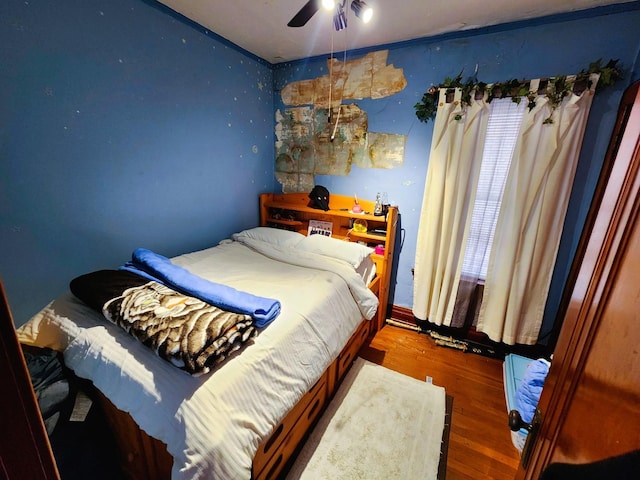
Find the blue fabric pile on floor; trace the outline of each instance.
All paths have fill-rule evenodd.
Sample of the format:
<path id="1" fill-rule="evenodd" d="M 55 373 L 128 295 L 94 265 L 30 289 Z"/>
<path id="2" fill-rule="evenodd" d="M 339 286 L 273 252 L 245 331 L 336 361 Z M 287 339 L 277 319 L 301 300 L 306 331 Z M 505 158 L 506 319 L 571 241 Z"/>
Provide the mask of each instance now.
<path id="1" fill-rule="evenodd" d="M 504 362 L 504 383 L 507 411 L 518 410 L 523 421 L 530 424 L 536 409 L 549 368 L 550 364 L 546 359 L 540 359 L 536 360 L 515 354 L 506 354 Z M 511 432 L 512 442 L 518 450 L 522 451 L 528 432 L 524 427 L 516 432 Z"/>
<path id="2" fill-rule="evenodd" d="M 515 392 L 516 406 L 524 422 L 530 423 L 533 419 L 550 366 L 550 362 L 544 359 L 530 360 L 523 377 Z"/>

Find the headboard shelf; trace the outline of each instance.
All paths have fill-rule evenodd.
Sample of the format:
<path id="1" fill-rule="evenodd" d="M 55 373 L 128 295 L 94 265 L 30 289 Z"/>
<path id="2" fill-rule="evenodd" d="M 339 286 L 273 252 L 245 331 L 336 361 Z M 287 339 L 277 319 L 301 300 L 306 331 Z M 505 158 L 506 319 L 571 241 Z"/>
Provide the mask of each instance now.
<path id="1" fill-rule="evenodd" d="M 303 225 L 305 223 L 297 220 L 285 219 L 273 217 L 269 217 L 267 220 L 268 223 L 272 223 L 274 224 L 295 227 Z"/>
<path id="2" fill-rule="evenodd" d="M 338 209 L 334 208 L 330 208 L 330 210 L 326 211 L 314 208 L 305 205 L 301 205 L 295 209 L 300 212 L 311 213 L 317 215 L 323 212 L 331 216 L 335 216 L 355 219 L 360 218 L 368 221 L 385 223 L 384 216 L 377 216 L 371 213 L 354 213 L 348 207 Z M 287 204 L 280 201 L 267 201 L 265 206 L 275 209 L 290 210 L 292 209 L 291 204 Z M 364 211 L 366 212 L 373 211 L 373 206 Z M 331 207 L 333 203 L 333 195 L 330 200 Z M 359 204 L 362 205 L 363 201 L 359 199 Z M 353 200 L 350 196 L 346 198 L 350 198 L 353 204 Z"/>
<path id="3" fill-rule="evenodd" d="M 370 256 L 376 264 L 377 276 L 375 287 L 380 303 L 375 321 L 374 332 L 383 327 L 386 322 L 389 286 L 395 239 L 398 214 L 397 207 L 389 207 L 386 215 L 378 216 L 371 213 L 355 213 L 350 210 L 354 204 L 354 197 L 335 194 L 330 194 L 329 205 L 330 209 L 326 211 L 310 207 L 308 194 L 302 193 L 289 193 L 283 194 L 265 193 L 260 196 L 260 225 L 289 229 L 307 235 L 310 221 L 314 220 L 328 222 L 332 225 L 332 236 L 342 240 L 365 243 L 371 247 L 384 246 L 384 253 Z M 365 212 L 374 212 L 375 201 L 358 199 L 358 203 Z M 367 232 L 354 231 L 353 225 L 357 219 L 366 220 Z M 380 231 L 380 235 L 371 233 L 374 229 Z"/>

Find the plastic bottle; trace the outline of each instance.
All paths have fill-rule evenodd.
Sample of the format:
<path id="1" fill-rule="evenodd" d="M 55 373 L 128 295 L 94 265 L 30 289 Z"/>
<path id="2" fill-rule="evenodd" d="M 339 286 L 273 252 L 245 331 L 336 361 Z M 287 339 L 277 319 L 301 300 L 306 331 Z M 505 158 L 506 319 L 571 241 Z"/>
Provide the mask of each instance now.
<path id="1" fill-rule="evenodd" d="M 382 204 L 381 194 L 377 192 L 375 203 L 374 211 L 374 215 L 378 216 L 382 216 L 384 214 Z"/>

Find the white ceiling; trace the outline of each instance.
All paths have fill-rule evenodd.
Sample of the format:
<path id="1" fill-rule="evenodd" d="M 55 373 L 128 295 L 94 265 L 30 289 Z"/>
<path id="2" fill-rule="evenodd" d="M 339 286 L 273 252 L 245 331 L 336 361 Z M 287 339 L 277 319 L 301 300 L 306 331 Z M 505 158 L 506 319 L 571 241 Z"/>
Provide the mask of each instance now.
<path id="1" fill-rule="evenodd" d="M 332 51 L 331 45 L 333 39 L 334 51 L 349 50 L 387 44 L 402 41 L 551 15 L 588 9 L 594 7 L 627 2 L 629 0 L 491 0 L 483 2 L 476 0 L 364 0 L 376 10 L 372 21 L 365 26 L 348 7 L 352 1 L 347 0 L 348 28 L 339 32 L 334 31 L 332 13 L 321 8 L 304 27 L 289 28 L 287 24 L 308 0 L 159 0 L 165 5 L 247 51 L 273 64 L 314 56 L 327 54 Z"/>

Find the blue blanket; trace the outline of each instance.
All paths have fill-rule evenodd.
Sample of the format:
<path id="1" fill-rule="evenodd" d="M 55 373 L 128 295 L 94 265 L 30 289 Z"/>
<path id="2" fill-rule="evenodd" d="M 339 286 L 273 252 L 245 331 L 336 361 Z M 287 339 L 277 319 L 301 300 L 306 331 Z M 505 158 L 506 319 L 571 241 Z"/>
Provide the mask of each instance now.
<path id="1" fill-rule="evenodd" d="M 515 394 L 517 410 L 519 411 L 523 420 L 529 424 L 532 420 L 540 397 L 543 389 L 545 380 L 549 370 L 550 365 L 546 360 L 539 359 L 533 361 L 529 364 L 521 382 L 516 390 Z"/>
<path id="2" fill-rule="evenodd" d="M 181 293 L 195 297 L 217 307 L 228 311 L 250 315 L 255 321 L 255 325 L 259 328 L 265 327 L 279 315 L 281 306 L 278 300 L 258 296 L 237 290 L 229 286 L 215 283 L 198 276 L 179 266 L 171 263 L 170 259 L 144 248 L 138 248 L 133 252 L 132 259 L 119 269 L 132 272 L 163 284 Z"/>

